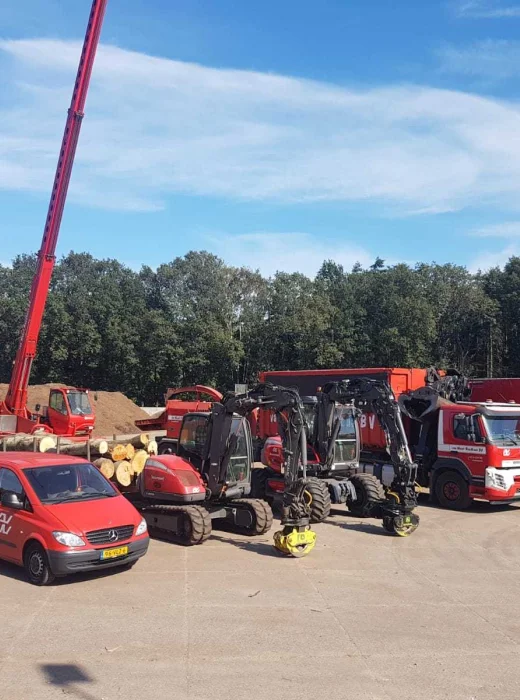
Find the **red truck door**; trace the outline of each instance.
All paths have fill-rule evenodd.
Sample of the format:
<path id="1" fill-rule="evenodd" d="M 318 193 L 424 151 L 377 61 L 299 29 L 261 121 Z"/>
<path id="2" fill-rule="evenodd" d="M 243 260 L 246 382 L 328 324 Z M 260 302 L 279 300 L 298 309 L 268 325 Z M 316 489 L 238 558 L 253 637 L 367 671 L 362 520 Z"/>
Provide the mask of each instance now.
<path id="1" fill-rule="evenodd" d="M 439 444 L 439 452 L 445 457 L 450 457 L 461 463 L 465 468 L 471 479 L 470 485 L 477 488 L 484 487 L 487 450 L 483 441 L 481 425 L 477 416 L 456 409 L 454 410 L 444 410 L 442 423 L 443 427 L 443 440 Z"/>

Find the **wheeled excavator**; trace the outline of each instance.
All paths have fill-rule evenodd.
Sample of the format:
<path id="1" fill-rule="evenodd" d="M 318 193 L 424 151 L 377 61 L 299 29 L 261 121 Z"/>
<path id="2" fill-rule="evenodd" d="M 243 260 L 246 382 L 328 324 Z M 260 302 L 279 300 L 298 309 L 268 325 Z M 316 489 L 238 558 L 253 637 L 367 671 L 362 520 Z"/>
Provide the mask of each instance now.
<path id="1" fill-rule="evenodd" d="M 307 498 L 310 502 L 311 520 L 323 520 L 330 513 L 330 503 L 346 503 L 353 514 L 382 519 L 385 530 L 404 537 L 411 534 L 419 524 L 419 517 L 413 512 L 417 504 L 415 489 L 417 467 L 411 457 L 398 403 L 386 381 L 354 376 L 348 379 L 326 383 L 318 392 L 314 404 L 312 416 L 308 421 L 309 445 L 312 449 L 308 456 L 307 473 Z M 363 411 L 375 414 L 383 431 L 394 472 L 392 484 L 386 491 L 379 480 L 372 474 L 359 472 L 360 436 L 358 418 Z M 270 500 L 278 489 L 276 482 L 280 480 L 277 460 L 269 457 L 269 449 L 280 449 L 274 439 L 271 446 L 267 442 L 264 451 L 264 461 L 269 465 L 268 470 L 257 470 L 255 486 L 259 483 L 260 472 L 264 471 L 262 482 L 265 496 Z M 316 509 L 313 502 L 316 496 L 320 499 Z M 317 481 L 322 484 L 322 491 L 316 488 Z M 323 489 L 328 490 L 326 501 L 323 495 Z M 254 495 L 261 495 L 256 489 Z"/>
<path id="2" fill-rule="evenodd" d="M 296 390 L 262 384 L 241 395 L 228 394 L 221 402 L 213 404 L 209 412 L 194 412 L 183 416 L 176 455 L 157 455 L 148 459 L 138 480 L 137 491 L 125 494 L 142 513 L 147 521 L 150 531 L 170 537 L 185 545 L 200 544 L 209 538 L 213 525 L 236 530 L 245 534 L 262 535 L 272 526 L 272 511 L 265 501 L 248 497 L 251 489 L 252 444 L 250 428 L 246 416 L 259 407 L 269 407 L 278 417 L 286 458 L 285 462 L 282 530 L 274 534 L 275 547 L 284 554 L 298 557 L 306 555 L 314 546 L 317 536 L 310 530 L 308 505 L 304 496 L 305 479 L 299 476 L 300 455 L 306 455 L 306 440 L 301 400 Z"/>

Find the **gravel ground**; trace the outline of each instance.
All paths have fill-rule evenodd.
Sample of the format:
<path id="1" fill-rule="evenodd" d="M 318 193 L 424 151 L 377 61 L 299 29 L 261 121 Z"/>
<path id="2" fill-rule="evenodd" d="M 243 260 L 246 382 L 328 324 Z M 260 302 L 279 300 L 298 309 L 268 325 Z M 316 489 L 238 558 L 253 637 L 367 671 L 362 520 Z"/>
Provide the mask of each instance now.
<path id="1" fill-rule="evenodd" d="M 453 513 L 421 505 L 421 528 L 407 540 L 386 535 L 376 521 L 359 521 L 338 508 L 328 522 L 315 527 L 319 543 L 307 559 L 283 559 L 272 550 L 271 534 L 254 540 L 218 531 L 201 547 L 188 548 L 153 540 L 148 555 L 129 571 L 69 579 L 48 588 L 37 588 L 25 583 L 22 570 L 0 563 L 0 676 L 5 699 L 42 700 L 68 697 L 83 700 L 279 700 L 365 700 L 437 700 L 507 700 L 520 697 L 520 675 L 515 668 L 520 659 L 520 615 L 516 608 L 520 587 L 520 513 L 518 507 L 493 508 L 480 503 L 469 512 Z"/>

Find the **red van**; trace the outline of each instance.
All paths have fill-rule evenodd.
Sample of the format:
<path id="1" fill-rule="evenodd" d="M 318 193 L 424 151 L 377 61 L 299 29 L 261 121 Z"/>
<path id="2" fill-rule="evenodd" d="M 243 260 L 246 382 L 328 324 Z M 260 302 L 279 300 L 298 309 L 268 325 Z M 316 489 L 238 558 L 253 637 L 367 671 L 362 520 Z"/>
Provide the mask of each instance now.
<path id="1" fill-rule="evenodd" d="M 64 455 L 11 452 L 0 452 L 0 558 L 23 566 L 31 583 L 38 585 L 49 584 L 58 576 L 119 566 L 130 567 L 147 552 L 149 541 L 146 522 L 137 511 L 92 464 L 83 459 Z"/>

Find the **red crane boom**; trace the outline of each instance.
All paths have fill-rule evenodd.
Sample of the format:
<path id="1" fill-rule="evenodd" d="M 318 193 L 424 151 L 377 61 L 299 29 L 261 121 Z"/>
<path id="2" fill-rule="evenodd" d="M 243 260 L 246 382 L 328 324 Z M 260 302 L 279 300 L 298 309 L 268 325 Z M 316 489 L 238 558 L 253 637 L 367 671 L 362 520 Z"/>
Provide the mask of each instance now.
<path id="1" fill-rule="evenodd" d="M 9 413 L 18 416 L 19 421 L 30 417 L 27 407 L 27 393 L 32 363 L 35 355 L 52 274 L 55 263 L 55 251 L 77 146 L 92 69 L 99 40 L 106 7 L 108 0 L 93 0 L 70 107 L 68 113 L 51 195 L 41 247 L 38 254 L 37 266 L 30 293 L 30 302 L 14 364 L 8 391 L 3 406 L 0 403 L 0 413 Z"/>

